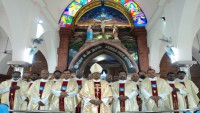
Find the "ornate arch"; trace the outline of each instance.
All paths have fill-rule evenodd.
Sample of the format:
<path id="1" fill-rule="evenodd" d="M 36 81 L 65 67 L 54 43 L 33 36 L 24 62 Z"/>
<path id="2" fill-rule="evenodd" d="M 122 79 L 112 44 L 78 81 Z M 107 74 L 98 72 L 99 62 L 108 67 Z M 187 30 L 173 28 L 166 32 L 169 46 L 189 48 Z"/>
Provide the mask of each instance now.
<path id="1" fill-rule="evenodd" d="M 101 6 L 101 4 L 100 0 L 74 0 L 74 1 L 70 3 L 64 11 L 62 15 L 61 14 L 60 22 L 59 20 L 60 27 L 73 27 L 77 21 L 78 21 L 80 17 L 88 11 L 96 7 Z M 144 26 L 147 24 L 147 20 L 145 16 L 145 15 L 142 10 L 137 3 L 131 0 L 106 0 L 105 3 L 105 5 L 116 9 L 123 13 L 130 23 L 131 23 L 132 27 L 135 26 Z M 142 24 L 141 20 L 144 20 Z"/>
<path id="2" fill-rule="evenodd" d="M 139 72 L 138 71 L 138 67 L 136 63 L 129 53 L 123 48 L 120 46 L 107 40 L 101 40 L 101 41 L 93 43 L 92 44 L 85 47 L 74 57 L 69 66 L 69 70 L 70 69 L 75 72 L 77 69 L 81 69 L 80 68 L 83 63 L 83 61 L 84 61 L 93 54 L 93 53 L 98 52 L 102 50 L 107 51 L 105 50 L 109 51 L 114 54 L 118 55 L 122 61 L 126 64 L 128 74 L 129 73 Z"/>

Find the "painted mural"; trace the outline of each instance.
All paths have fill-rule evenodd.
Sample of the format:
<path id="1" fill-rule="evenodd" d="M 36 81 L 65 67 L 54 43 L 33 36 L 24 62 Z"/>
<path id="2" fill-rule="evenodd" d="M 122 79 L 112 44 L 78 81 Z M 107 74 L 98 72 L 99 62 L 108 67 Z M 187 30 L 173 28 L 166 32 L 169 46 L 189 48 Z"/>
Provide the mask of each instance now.
<path id="1" fill-rule="evenodd" d="M 130 26 L 128 21 L 127 19 L 122 13 L 115 9 L 110 7 L 105 6 L 101 6 L 96 8 L 95 8 L 89 11 L 83 15 L 80 19 L 77 24 L 79 26 L 90 26 L 88 25 L 96 26 L 101 25 L 101 22 L 102 20 L 105 21 L 105 26 L 113 26 L 113 25 L 129 27 Z"/>

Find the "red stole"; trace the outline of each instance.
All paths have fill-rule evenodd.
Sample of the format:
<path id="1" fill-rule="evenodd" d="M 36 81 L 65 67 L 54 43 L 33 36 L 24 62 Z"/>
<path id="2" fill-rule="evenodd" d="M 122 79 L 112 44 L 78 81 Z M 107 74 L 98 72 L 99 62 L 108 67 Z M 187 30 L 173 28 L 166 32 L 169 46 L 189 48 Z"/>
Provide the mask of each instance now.
<path id="1" fill-rule="evenodd" d="M 77 105 L 76 109 L 76 113 L 81 113 L 81 102 Z M 77 80 L 77 82 L 79 90 L 81 90 L 82 86 L 82 80 Z"/>
<path id="2" fill-rule="evenodd" d="M 174 110 L 178 110 L 179 109 L 178 105 L 178 101 L 177 92 L 174 91 L 171 93 L 173 101 L 173 106 Z M 173 88 L 175 88 L 175 85 L 173 84 L 168 84 Z M 179 112 L 174 112 L 177 113 Z"/>
<path id="3" fill-rule="evenodd" d="M 82 80 L 77 80 L 78 88 L 81 89 L 82 87 Z"/>
<path id="4" fill-rule="evenodd" d="M 94 87 L 95 95 L 96 99 L 101 100 L 101 83 L 99 82 L 94 82 Z M 98 107 L 98 113 L 100 113 L 100 104 Z"/>
<path id="5" fill-rule="evenodd" d="M 119 96 L 125 96 L 125 84 L 123 83 L 119 83 Z M 125 101 L 120 101 L 120 110 L 121 112 L 125 112 Z"/>
<path id="6" fill-rule="evenodd" d="M 13 110 L 14 106 L 15 92 L 17 90 L 10 90 L 9 95 L 9 99 L 10 109 Z M 13 82 L 12 81 L 11 86 L 16 86 L 17 84 L 17 82 Z"/>
<path id="7" fill-rule="evenodd" d="M 30 83 L 29 85 L 29 89 L 31 87 L 32 83 Z"/>
<path id="8" fill-rule="evenodd" d="M 187 109 L 189 109 L 188 96 L 185 96 L 186 106 L 187 104 Z M 184 82 L 179 82 L 182 84 L 186 87 Z"/>
<path id="9" fill-rule="evenodd" d="M 29 89 L 30 88 L 33 83 L 30 83 L 29 85 Z M 29 103 L 29 102 L 28 100 L 27 103 L 27 107 Z M 27 96 L 27 98 L 28 98 L 28 97 Z"/>
<path id="10" fill-rule="evenodd" d="M 41 100 L 42 96 L 46 82 L 40 82 L 39 92 L 40 98 Z M 38 110 L 40 110 L 40 106 L 39 104 Z"/>
<path id="11" fill-rule="evenodd" d="M 139 98 L 139 94 L 137 96 L 137 102 L 139 107 L 139 111 L 141 111 L 141 107 L 143 106 L 139 105 L 139 101 L 140 103 L 142 101 L 140 97 Z M 138 84 L 137 83 L 137 88 L 138 92 L 140 92 L 140 89 Z"/>
<path id="12" fill-rule="evenodd" d="M 65 107 L 64 102 L 65 97 L 61 98 L 59 98 L 59 111 L 65 111 Z M 63 81 L 61 88 L 61 92 L 65 92 L 67 88 L 68 82 L 69 81 Z"/>
<path id="13" fill-rule="evenodd" d="M 151 81 L 152 92 L 152 96 L 158 96 L 157 84 L 156 81 Z M 158 103 L 156 101 L 156 103 L 158 107 Z"/>

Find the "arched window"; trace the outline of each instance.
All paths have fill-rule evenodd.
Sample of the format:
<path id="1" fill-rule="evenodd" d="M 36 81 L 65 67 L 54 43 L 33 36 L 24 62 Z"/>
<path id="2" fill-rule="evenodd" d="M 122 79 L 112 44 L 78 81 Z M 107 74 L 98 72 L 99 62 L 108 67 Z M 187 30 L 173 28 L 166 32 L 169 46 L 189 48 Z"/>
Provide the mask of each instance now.
<path id="1" fill-rule="evenodd" d="M 64 11 L 62 15 L 61 16 L 59 24 L 60 24 L 60 27 L 70 27 L 72 24 L 75 16 L 78 11 L 84 6 L 91 2 L 93 2 L 93 0 L 75 0 L 71 2 Z M 145 15 L 142 10 L 137 3 L 136 3 L 132 0 L 112 0 L 115 2 L 122 5 L 126 8 L 127 12 L 129 12 L 133 20 L 134 26 L 146 26 L 147 22 L 147 20 L 145 16 Z"/>

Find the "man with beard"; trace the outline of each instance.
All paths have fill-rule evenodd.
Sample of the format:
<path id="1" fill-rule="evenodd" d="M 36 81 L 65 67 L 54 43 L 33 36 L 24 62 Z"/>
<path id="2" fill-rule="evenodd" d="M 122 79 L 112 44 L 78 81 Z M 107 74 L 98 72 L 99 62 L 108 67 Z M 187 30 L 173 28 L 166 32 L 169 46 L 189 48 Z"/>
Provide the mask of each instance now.
<path id="1" fill-rule="evenodd" d="M 185 98 L 186 103 L 186 107 L 189 108 L 196 108 L 199 102 L 199 99 L 197 95 L 199 92 L 199 90 L 197 86 L 190 80 L 186 78 L 186 73 L 183 71 L 178 71 L 177 74 L 177 81 L 184 85 L 187 90 L 188 94 Z"/>
<path id="2" fill-rule="evenodd" d="M 148 112 L 149 111 L 159 111 L 168 110 L 166 109 L 170 106 L 164 104 L 164 102 L 168 97 L 169 93 L 170 95 L 172 91 L 172 89 L 169 85 L 164 79 L 158 78 L 156 76 L 155 70 L 153 69 L 148 69 L 147 73 L 148 77 L 149 78 L 145 78 L 141 84 L 141 92 L 144 97 L 144 101 L 143 101 L 146 106 Z"/>
<path id="3" fill-rule="evenodd" d="M 71 71 L 69 70 L 64 70 L 62 75 L 63 77 L 64 78 L 60 80 L 55 83 L 53 87 L 52 92 L 54 96 L 52 98 L 50 109 L 50 110 L 63 111 L 72 111 L 73 113 L 75 112 L 75 108 L 74 110 L 76 104 L 74 100 L 75 100 L 75 95 L 77 94 L 78 90 L 78 85 L 75 80 L 71 79 L 70 80 L 71 75 Z"/>
<path id="4" fill-rule="evenodd" d="M 91 66 L 90 70 L 93 76 L 93 79 L 91 80 L 86 81 L 83 86 L 80 92 L 80 95 L 83 97 L 84 101 L 84 107 L 83 112 L 86 113 L 111 113 L 111 110 L 109 104 L 109 98 L 113 96 L 112 93 L 111 88 L 110 88 L 108 83 L 100 78 L 101 77 L 100 73 L 101 73 L 103 69 L 99 64 L 96 63 Z"/>
<path id="5" fill-rule="evenodd" d="M 146 72 L 142 70 L 141 69 L 138 73 L 140 83 L 141 82 L 146 78 Z"/>
<path id="6" fill-rule="evenodd" d="M 54 80 L 53 78 L 54 83 L 59 80 L 60 80 L 61 75 L 61 71 L 57 70 L 55 71 L 54 72 Z"/>
<path id="7" fill-rule="evenodd" d="M 166 104 L 169 104 L 170 105 L 170 109 L 174 110 L 185 109 L 186 109 L 186 105 L 184 97 L 187 95 L 186 88 L 180 83 L 176 81 L 175 82 L 176 76 L 173 72 L 168 72 L 167 77 L 168 80 L 167 81 L 169 85 L 173 88 L 173 90 L 167 99 Z"/>
<path id="8" fill-rule="evenodd" d="M 3 104 L 7 104 L 11 110 L 21 110 L 21 107 L 22 103 L 26 98 L 26 92 L 25 94 L 26 89 L 24 89 L 25 87 L 23 86 L 26 86 L 26 82 L 21 80 L 21 73 L 17 71 L 15 71 L 12 75 L 12 79 L 10 80 L 5 81 L 0 84 L 0 94 L 2 94 L 1 103 Z"/>
<path id="9" fill-rule="evenodd" d="M 28 106 L 28 110 L 48 110 L 49 108 L 49 96 L 50 96 L 53 83 L 54 82 L 48 79 L 49 78 L 49 74 L 48 70 L 42 70 L 41 73 L 41 79 L 37 80 L 34 82 L 33 83 L 30 88 L 27 95 L 29 97 L 30 101 Z"/>
<path id="10" fill-rule="evenodd" d="M 113 95 L 114 98 L 112 106 L 113 108 L 112 113 L 116 113 L 120 111 L 120 112 L 131 111 L 138 111 L 138 107 L 136 99 L 137 93 L 138 95 L 137 90 L 137 88 L 135 83 L 131 81 L 127 81 L 127 73 L 125 71 L 121 71 L 117 74 L 119 74 L 119 81 L 113 83 L 112 88 L 114 94 Z"/>

